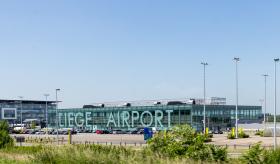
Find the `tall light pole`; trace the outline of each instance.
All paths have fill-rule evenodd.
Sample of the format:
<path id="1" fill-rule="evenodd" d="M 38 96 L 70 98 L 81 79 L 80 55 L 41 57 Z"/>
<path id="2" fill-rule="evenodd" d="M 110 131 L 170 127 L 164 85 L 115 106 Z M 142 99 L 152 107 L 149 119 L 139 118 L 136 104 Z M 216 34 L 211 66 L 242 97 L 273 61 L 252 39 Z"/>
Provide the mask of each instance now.
<path id="1" fill-rule="evenodd" d="M 277 80 L 276 67 L 277 62 L 279 62 L 279 58 L 275 58 L 277 59 L 274 59 L 275 65 L 275 95 L 274 99 L 275 97 L 274 106 L 274 149 L 275 151 L 277 146 L 276 133 L 276 105 L 277 103 L 276 104 L 277 100 L 276 95 L 277 91 L 276 86 L 277 82 L 276 84 L 277 81 L 276 78 Z"/>
<path id="2" fill-rule="evenodd" d="M 205 111 L 206 105 L 206 94 L 205 79 L 205 67 L 209 64 L 205 62 L 201 62 L 202 66 L 203 64 L 204 72 L 204 76 L 203 74 L 204 78 L 204 96 L 203 111 L 203 131 L 205 135 L 206 133 L 206 109 Z"/>
<path id="3" fill-rule="evenodd" d="M 236 57 L 234 58 L 236 65 L 236 105 L 235 120 L 235 136 L 236 134 L 235 138 L 238 138 L 238 63 L 240 60 L 240 59 Z"/>
<path id="4" fill-rule="evenodd" d="M 23 130 L 23 125 L 22 112 L 22 104 L 23 96 L 18 96 L 20 99 L 20 107 L 21 105 L 20 109 L 21 107 L 20 112 L 20 118 L 21 126 L 21 130 Z"/>
<path id="5" fill-rule="evenodd" d="M 58 118 L 59 120 L 58 115 L 58 95 L 57 94 L 59 90 L 60 92 L 60 89 L 56 89 L 56 125 L 57 139 L 57 144 L 59 144 L 58 135 Z"/>
<path id="6" fill-rule="evenodd" d="M 48 94 L 44 94 L 44 95 L 46 99 L 45 113 L 46 126 L 47 130 L 47 135 L 48 133 L 48 103 L 47 105 L 48 98 L 46 98 L 50 95 Z"/>
<path id="7" fill-rule="evenodd" d="M 264 129 L 266 129 L 266 82 L 268 75 L 269 74 L 264 74 L 261 76 L 264 76 L 265 87 L 264 90 L 265 91 L 264 96 Z"/>

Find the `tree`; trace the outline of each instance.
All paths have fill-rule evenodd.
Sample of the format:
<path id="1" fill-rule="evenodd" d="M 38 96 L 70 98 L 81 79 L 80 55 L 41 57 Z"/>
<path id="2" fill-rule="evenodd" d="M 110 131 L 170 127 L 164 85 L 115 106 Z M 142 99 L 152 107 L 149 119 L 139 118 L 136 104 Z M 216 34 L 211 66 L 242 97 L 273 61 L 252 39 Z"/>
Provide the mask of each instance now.
<path id="1" fill-rule="evenodd" d="M 35 129 L 36 127 L 36 123 L 37 122 L 33 121 L 31 123 L 31 129 Z"/>
<path id="2" fill-rule="evenodd" d="M 9 130 L 9 126 L 7 122 L 8 121 L 0 121 L 0 131 L 3 131 L 1 130 L 6 131 L 8 132 Z"/>
<path id="3" fill-rule="evenodd" d="M 14 145 L 14 141 L 12 137 L 9 134 L 9 126 L 7 122 L 8 121 L 0 121 L 0 148 L 9 147 Z"/>

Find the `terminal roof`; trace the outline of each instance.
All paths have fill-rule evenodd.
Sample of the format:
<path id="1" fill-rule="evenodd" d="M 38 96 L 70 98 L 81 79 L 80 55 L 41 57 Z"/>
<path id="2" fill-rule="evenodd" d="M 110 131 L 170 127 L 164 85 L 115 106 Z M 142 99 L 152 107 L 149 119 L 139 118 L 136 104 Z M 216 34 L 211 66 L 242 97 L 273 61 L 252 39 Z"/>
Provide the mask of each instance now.
<path id="1" fill-rule="evenodd" d="M 49 101 L 43 100 L 30 100 L 22 99 L 24 100 L 18 99 L 0 99 L 0 103 L 16 103 L 20 102 L 25 103 L 42 104 L 47 102 L 48 103 L 55 103 L 56 101 L 52 101 L 48 100 Z M 60 101 L 58 101 L 58 102 L 62 102 Z"/>

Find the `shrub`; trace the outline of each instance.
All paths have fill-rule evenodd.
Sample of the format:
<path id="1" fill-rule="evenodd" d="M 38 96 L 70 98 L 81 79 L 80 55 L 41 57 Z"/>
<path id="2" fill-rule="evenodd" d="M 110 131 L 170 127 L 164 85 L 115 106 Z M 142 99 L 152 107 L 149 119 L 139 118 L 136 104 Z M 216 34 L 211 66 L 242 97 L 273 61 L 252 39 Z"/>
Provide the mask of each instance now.
<path id="1" fill-rule="evenodd" d="M 211 150 L 212 157 L 215 162 L 221 162 L 229 160 L 227 158 L 227 147 L 223 147 L 215 145 L 209 145 L 209 146 Z"/>
<path id="2" fill-rule="evenodd" d="M 194 140 L 193 144 L 189 145 L 187 148 L 186 156 L 189 158 L 196 160 L 206 161 L 207 160 L 211 160 L 211 152 L 209 148 L 209 145 L 204 144 L 205 138 L 206 137 L 202 135 L 198 135 Z"/>
<path id="3" fill-rule="evenodd" d="M 177 142 L 176 142 L 174 137 L 169 132 L 165 132 L 161 131 L 162 132 L 157 133 L 154 137 L 149 140 L 148 141 L 149 148 L 154 152 L 159 152 L 164 155 L 172 156 L 173 157 L 180 153 L 181 151 L 185 152 L 185 150 L 180 150 L 180 149 L 184 148 L 179 145 L 177 145 Z"/>
<path id="4" fill-rule="evenodd" d="M 13 146 L 14 145 L 14 141 L 10 136 L 8 133 L 9 132 L 4 131 L 0 131 L 0 148 L 9 147 Z"/>
<path id="5" fill-rule="evenodd" d="M 241 160 L 244 163 L 249 164 L 247 163 L 256 164 L 276 164 L 280 163 L 280 150 L 279 148 L 275 150 L 271 149 L 272 150 L 265 150 L 263 147 L 262 149 L 260 143 L 258 143 L 250 148 L 249 151 L 242 155 Z"/>
<path id="6" fill-rule="evenodd" d="M 259 143 L 255 145 L 250 148 L 248 152 L 247 152 L 241 157 L 241 161 L 247 164 L 261 164 L 263 163 L 262 156 L 264 150 L 265 149 L 261 148 L 260 143 Z"/>
<path id="7" fill-rule="evenodd" d="M 212 139 L 208 137 L 206 138 L 205 138 L 204 142 L 208 143 L 206 142 L 212 142 Z"/>
<path id="8" fill-rule="evenodd" d="M 9 126 L 7 122 L 8 121 L 0 121 L 0 131 L 7 131 L 8 133 L 9 129 Z"/>
<path id="9" fill-rule="evenodd" d="M 265 150 L 263 153 L 263 158 L 262 163 L 265 164 L 279 164 L 280 162 L 280 150 L 279 148 L 275 150 L 271 149 L 272 150 Z"/>
<path id="10" fill-rule="evenodd" d="M 235 135 L 232 133 L 228 133 L 228 134 L 227 138 L 230 139 L 235 139 Z"/>
<path id="11" fill-rule="evenodd" d="M 205 134 L 205 136 L 204 134 L 205 138 L 204 142 L 211 142 L 213 137 L 213 134 Z"/>
<path id="12" fill-rule="evenodd" d="M 197 134 L 194 129 L 193 129 L 188 125 L 183 125 L 179 126 L 175 126 L 171 131 L 167 132 L 160 132 L 153 137 L 153 138 L 148 141 L 148 148 L 153 152 L 155 152 L 161 156 L 167 156 L 172 158 L 179 157 L 186 157 L 194 160 L 201 161 L 222 161 L 227 159 L 227 155 L 226 150 L 228 148 L 223 148 L 212 146 L 214 145 L 205 144 L 206 141 L 211 141 L 211 138 L 207 135 L 201 134 Z M 225 155 L 219 158 L 216 154 L 223 154 Z M 220 153 L 224 151 L 226 153 Z"/>
<path id="13" fill-rule="evenodd" d="M 145 148 L 142 150 L 133 150 L 125 147 L 117 146 L 112 146 L 92 145 L 88 146 L 82 145 L 67 145 L 69 146 L 53 147 L 46 147 L 42 150 L 34 155 L 31 159 L 33 163 L 56 164 L 76 163 L 79 164 L 84 163 L 82 164 L 92 163 L 103 164 L 107 163 L 112 164 L 117 164 L 122 163 L 120 164 L 131 163 L 137 164 L 144 163 L 156 163 L 160 164 L 175 163 L 193 163 L 193 161 L 186 159 L 171 159 L 164 156 L 160 157 L 150 150 Z"/>
<path id="14" fill-rule="evenodd" d="M 247 134 L 243 131 L 242 131 L 238 133 L 238 137 L 241 138 L 249 138 L 249 135 Z"/>
<path id="15" fill-rule="evenodd" d="M 14 146 L 14 141 L 10 135 L 9 135 L 8 131 L 8 127 L 9 127 L 7 122 L 5 121 L 0 121 L 0 148 L 9 147 Z"/>
<path id="16" fill-rule="evenodd" d="M 262 137 L 264 136 L 264 131 L 260 130 L 259 130 L 254 134 L 257 135 L 258 135 Z"/>
<path id="17" fill-rule="evenodd" d="M 247 134 L 243 131 L 242 131 L 238 133 L 238 138 L 249 138 L 249 135 Z M 228 134 L 227 138 L 230 139 L 235 139 L 235 135 L 232 133 L 228 133 Z"/>

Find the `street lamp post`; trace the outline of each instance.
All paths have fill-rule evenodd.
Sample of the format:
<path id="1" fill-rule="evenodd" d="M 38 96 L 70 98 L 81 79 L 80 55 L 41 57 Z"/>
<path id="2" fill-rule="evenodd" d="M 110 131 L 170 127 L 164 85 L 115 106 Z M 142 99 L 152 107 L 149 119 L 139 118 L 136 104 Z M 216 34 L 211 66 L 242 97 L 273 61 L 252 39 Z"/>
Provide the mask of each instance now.
<path id="1" fill-rule="evenodd" d="M 236 65 L 236 105 L 235 120 L 235 136 L 236 134 L 235 138 L 238 138 L 238 63 L 240 60 L 240 59 L 236 57 L 234 58 Z"/>
<path id="2" fill-rule="evenodd" d="M 48 103 L 47 105 L 48 98 L 46 98 L 50 95 L 48 94 L 44 94 L 44 95 L 46 99 L 45 113 L 46 126 L 47 130 L 47 135 L 48 133 Z"/>
<path id="3" fill-rule="evenodd" d="M 57 94 L 59 90 L 60 92 L 60 89 L 56 89 L 56 125 L 57 139 L 57 144 L 59 144 L 58 135 L 58 95 Z"/>
<path id="4" fill-rule="evenodd" d="M 206 133 L 206 109 L 205 111 L 206 105 L 206 94 L 205 79 L 205 67 L 209 64 L 205 62 L 201 62 L 202 66 L 203 64 L 204 72 L 204 76 L 203 74 L 204 78 L 204 96 L 203 111 L 203 131 L 205 135 Z"/>
<path id="5" fill-rule="evenodd" d="M 20 118 L 21 126 L 21 130 L 23 130 L 23 125 L 22 112 L 22 104 L 23 96 L 18 96 L 20 99 Z"/>
<path id="6" fill-rule="evenodd" d="M 276 78 L 277 80 L 276 67 L 277 62 L 279 62 L 279 58 L 275 58 L 277 59 L 274 59 L 275 65 L 275 95 L 274 99 L 275 97 L 274 106 L 274 149 L 275 151 L 277 146 L 276 133 L 276 108 L 277 102 L 276 104 L 277 100 L 276 95 L 277 97 L 276 92 L 277 94 L 276 86 L 277 82 L 276 84 L 277 81 Z"/>
<path id="7" fill-rule="evenodd" d="M 268 75 L 269 74 L 264 74 L 261 76 L 264 76 L 265 86 L 264 100 L 264 129 L 266 129 L 266 82 Z"/>

